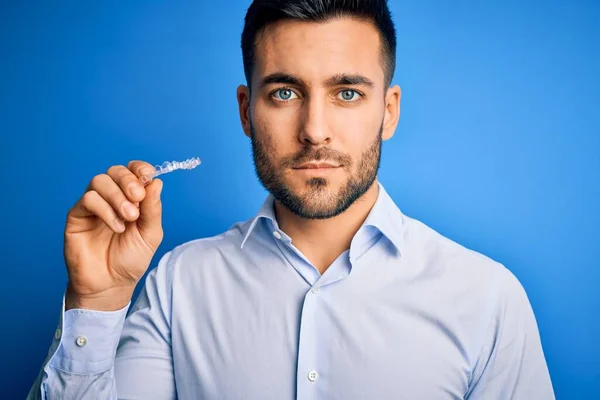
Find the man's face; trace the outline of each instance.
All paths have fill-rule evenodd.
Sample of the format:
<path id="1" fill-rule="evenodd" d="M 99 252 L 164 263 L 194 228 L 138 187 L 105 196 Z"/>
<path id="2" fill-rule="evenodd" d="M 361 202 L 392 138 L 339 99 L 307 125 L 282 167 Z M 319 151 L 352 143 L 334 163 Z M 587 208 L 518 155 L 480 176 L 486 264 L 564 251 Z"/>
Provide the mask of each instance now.
<path id="1" fill-rule="evenodd" d="M 247 112 L 248 118 L 247 130 L 251 138 L 256 171 L 261 182 L 287 209 L 304 218 L 330 218 L 345 210 L 371 187 L 377 176 L 382 142 L 393 134 L 395 122 L 392 127 L 385 125 L 386 110 L 390 107 L 387 100 L 379 32 L 372 24 L 348 18 L 319 22 L 283 21 L 268 26 L 257 39 L 255 63 L 252 85 L 252 93 Z"/>

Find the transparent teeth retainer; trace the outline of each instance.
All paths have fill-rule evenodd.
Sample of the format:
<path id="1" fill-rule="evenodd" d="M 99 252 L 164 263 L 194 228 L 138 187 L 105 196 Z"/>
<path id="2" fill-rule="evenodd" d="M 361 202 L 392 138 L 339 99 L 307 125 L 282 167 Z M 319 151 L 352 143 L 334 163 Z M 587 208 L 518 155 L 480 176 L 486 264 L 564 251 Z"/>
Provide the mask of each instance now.
<path id="1" fill-rule="evenodd" d="M 160 175 L 168 173 L 177 170 L 181 169 L 190 170 L 195 168 L 202 163 L 199 157 L 195 157 L 184 161 L 179 162 L 177 161 L 165 162 L 161 165 L 154 166 L 154 170 L 152 173 L 143 175 L 139 178 L 140 182 L 145 186 L 149 184 L 152 180 L 154 178 Z"/>

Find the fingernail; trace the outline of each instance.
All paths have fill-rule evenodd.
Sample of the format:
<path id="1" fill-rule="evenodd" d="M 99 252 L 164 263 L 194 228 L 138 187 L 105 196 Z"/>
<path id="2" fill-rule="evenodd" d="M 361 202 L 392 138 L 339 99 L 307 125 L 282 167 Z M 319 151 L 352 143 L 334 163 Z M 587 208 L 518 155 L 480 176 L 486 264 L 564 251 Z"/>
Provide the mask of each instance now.
<path id="1" fill-rule="evenodd" d="M 134 205 L 127 201 L 124 201 L 123 208 L 126 215 L 130 217 L 135 217 L 137 212 L 137 209 Z"/>
<path id="2" fill-rule="evenodd" d="M 144 190 L 140 187 L 138 185 L 134 184 L 131 189 L 131 193 L 135 196 L 138 197 L 143 195 L 144 194 Z"/>
<path id="3" fill-rule="evenodd" d="M 125 230 L 125 226 L 123 222 L 120 218 L 119 219 L 118 217 L 114 219 L 113 224 L 117 231 L 122 232 Z"/>
<path id="4" fill-rule="evenodd" d="M 160 199 L 161 192 L 163 187 L 162 184 L 161 184 L 159 188 L 157 190 L 155 194 L 155 197 L 156 199 Z"/>

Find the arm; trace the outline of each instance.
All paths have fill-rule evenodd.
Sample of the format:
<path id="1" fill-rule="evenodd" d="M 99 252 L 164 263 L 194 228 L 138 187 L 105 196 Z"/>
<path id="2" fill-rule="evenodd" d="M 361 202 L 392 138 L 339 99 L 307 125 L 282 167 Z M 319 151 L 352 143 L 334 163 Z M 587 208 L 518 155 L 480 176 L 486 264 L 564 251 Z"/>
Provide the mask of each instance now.
<path id="1" fill-rule="evenodd" d="M 176 399 L 172 362 L 170 339 L 171 269 L 169 264 L 170 252 L 161 259 L 157 268 L 149 272 L 142 291 L 126 318 L 127 307 L 116 311 L 95 311 L 80 309 L 70 309 L 63 313 L 59 322 L 59 330 L 53 341 L 43 366 L 28 395 L 27 400 L 41 399 Z"/>
<path id="2" fill-rule="evenodd" d="M 546 400 L 555 399 L 553 388 L 543 352 L 537 324 L 532 308 L 525 291 L 521 284 L 510 271 L 504 283 L 495 315 L 491 322 L 483 349 L 474 370 L 473 379 L 465 398 L 472 400 L 506 400 L 510 399 L 521 400 Z"/>

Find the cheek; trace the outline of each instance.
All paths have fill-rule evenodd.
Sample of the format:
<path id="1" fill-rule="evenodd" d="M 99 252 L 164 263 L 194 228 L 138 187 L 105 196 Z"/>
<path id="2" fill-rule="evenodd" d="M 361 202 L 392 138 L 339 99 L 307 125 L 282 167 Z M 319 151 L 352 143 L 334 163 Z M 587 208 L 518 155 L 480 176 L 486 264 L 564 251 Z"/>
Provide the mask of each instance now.
<path id="1" fill-rule="evenodd" d="M 345 152 L 350 155 L 356 162 L 361 157 L 363 153 L 375 140 L 380 131 L 383 117 L 383 107 L 377 107 L 370 105 L 365 105 L 352 109 L 347 109 L 339 110 L 335 114 L 332 127 L 335 131 L 335 135 L 336 141 L 340 143 Z"/>
<path id="2" fill-rule="evenodd" d="M 260 142 L 264 144 L 270 153 L 271 158 L 278 159 L 284 156 L 298 151 L 297 135 L 298 127 L 298 120 L 297 113 L 290 110 L 276 109 L 257 102 L 256 106 L 253 112 L 253 116 L 252 120 L 256 135 Z"/>

